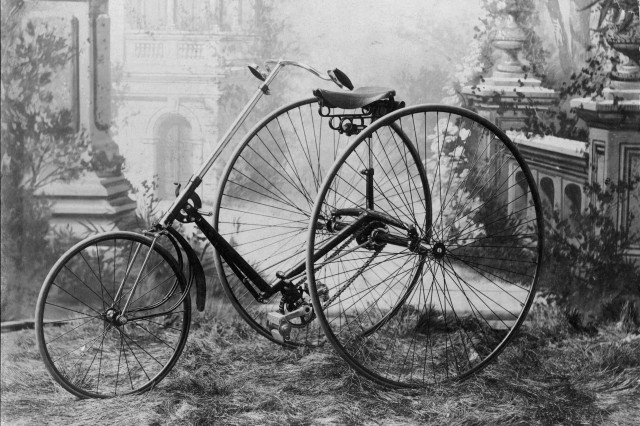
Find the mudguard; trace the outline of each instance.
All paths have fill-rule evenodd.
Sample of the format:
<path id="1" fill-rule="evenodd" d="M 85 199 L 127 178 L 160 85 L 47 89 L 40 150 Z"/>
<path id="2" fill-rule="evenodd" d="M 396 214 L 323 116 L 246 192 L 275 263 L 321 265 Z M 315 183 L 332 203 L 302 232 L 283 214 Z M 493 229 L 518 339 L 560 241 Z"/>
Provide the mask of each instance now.
<path id="1" fill-rule="evenodd" d="M 172 227 L 168 227 L 167 229 L 171 237 L 173 237 L 180 245 L 186 254 L 189 264 L 189 275 L 188 280 L 195 279 L 196 289 L 196 304 L 197 310 L 201 312 L 204 310 L 206 298 L 206 280 L 203 268 L 197 255 L 193 249 L 182 235 Z"/>

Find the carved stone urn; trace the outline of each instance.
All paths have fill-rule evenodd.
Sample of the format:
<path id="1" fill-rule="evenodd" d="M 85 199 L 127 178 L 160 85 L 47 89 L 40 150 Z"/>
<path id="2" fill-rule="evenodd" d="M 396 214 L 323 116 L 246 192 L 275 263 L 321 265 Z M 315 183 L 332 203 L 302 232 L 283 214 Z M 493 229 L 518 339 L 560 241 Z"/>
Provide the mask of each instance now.
<path id="1" fill-rule="evenodd" d="M 639 30 L 640 22 L 637 16 L 625 32 L 619 33 L 614 29 L 608 31 L 605 39 L 612 49 L 623 54 L 628 58 L 627 62 L 617 67 L 611 74 L 612 86 L 616 86 L 617 82 L 640 82 L 640 32 Z M 627 86 L 623 84 L 619 86 Z"/>
<path id="2" fill-rule="evenodd" d="M 509 0 L 501 12 L 503 14 L 503 19 L 499 28 L 496 32 L 493 44 L 494 47 L 503 51 L 507 54 L 507 59 L 498 64 L 495 70 L 502 73 L 515 74 L 523 73 L 523 65 L 518 56 L 523 47 L 526 37 L 524 31 L 518 24 L 516 20 L 520 11 L 516 0 Z"/>

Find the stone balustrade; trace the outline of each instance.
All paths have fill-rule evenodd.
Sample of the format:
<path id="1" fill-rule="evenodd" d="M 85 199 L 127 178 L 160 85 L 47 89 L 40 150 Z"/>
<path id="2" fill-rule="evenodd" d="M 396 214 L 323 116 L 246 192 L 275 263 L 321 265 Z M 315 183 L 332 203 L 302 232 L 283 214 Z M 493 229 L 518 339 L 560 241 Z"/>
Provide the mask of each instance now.
<path id="1" fill-rule="evenodd" d="M 527 137 L 520 132 L 510 132 L 510 136 L 515 142 L 529 164 L 540 191 L 541 199 L 546 207 L 560 212 L 562 218 L 569 218 L 574 210 L 584 211 L 589 202 L 584 192 L 584 184 L 594 182 L 604 187 L 611 182 L 631 183 L 640 173 L 640 79 L 639 26 L 637 19 L 628 33 L 608 35 L 606 39 L 609 45 L 624 55 L 623 62 L 610 73 L 611 83 L 600 98 L 580 98 L 571 100 L 570 105 L 589 127 L 588 143 L 550 136 Z M 493 47 L 504 52 L 503 58 L 496 64 L 490 76 L 475 85 L 463 87 L 462 93 L 467 103 L 504 130 L 517 130 L 523 127 L 525 117 L 521 109 L 527 107 L 543 111 L 558 98 L 554 90 L 543 87 L 536 77 L 525 74 L 519 58 L 524 40 L 524 33 L 517 23 L 518 6 L 516 1 L 507 1 L 503 9 L 501 27 L 497 29 Z M 637 190 L 620 199 L 613 218 L 619 227 L 630 233 L 640 233 L 640 192 Z M 640 262 L 640 245 L 631 248 L 627 254 Z M 517 188 L 513 188 L 509 196 L 514 196 Z"/>
<path id="2" fill-rule="evenodd" d="M 210 74 L 216 70 L 213 69 L 223 66 L 243 66 L 252 61 L 245 54 L 255 40 L 255 36 L 245 34 L 229 35 L 215 35 L 191 33 L 187 36 L 179 32 L 166 31 L 151 34 L 135 31 L 127 31 L 124 36 L 124 58 L 125 71 L 130 72 L 149 73 L 149 68 L 155 66 L 162 67 L 163 72 L 175 73 L 180 71 L 198 74 Z"/>

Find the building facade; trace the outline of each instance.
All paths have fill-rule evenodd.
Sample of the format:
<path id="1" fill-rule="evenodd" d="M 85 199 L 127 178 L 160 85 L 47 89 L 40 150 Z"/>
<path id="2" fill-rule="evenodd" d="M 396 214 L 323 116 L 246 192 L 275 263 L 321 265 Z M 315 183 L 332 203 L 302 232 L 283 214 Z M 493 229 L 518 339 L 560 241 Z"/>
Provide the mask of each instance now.
<path id="1" fill-rule="evenodd" d="M 220 122 L 221 108 L 220 100 L 222 84 L 231 82 L 237 74 L 246 70 L 246 64 L 253 61 L 251 52 L 257 40 L 258 21 L 260 17 L 260 0 L 111 0 L 110 5 L 114 23 L 111 30 L 112 62 L 115 70 L 114 87 L 118 127 L 115 131 L 115 139 L 126 161 L 125 174 L 135 187 L 144 181 L 157 183 L 156 196 L 162 200 L 173 199 L 176 181 L 184 184 L 214 146 L 224 129 Z M 210 192 L 215 184 L 215 172 L 208 175 L 203 190 Z"/>

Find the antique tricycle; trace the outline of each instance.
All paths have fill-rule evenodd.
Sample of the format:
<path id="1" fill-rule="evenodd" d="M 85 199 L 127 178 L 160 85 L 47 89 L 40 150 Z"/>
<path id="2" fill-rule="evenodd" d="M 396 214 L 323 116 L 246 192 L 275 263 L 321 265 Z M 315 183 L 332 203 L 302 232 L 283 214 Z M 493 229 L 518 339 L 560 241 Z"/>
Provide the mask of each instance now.
<path id="1" fill-rule="evenodd" d="M 54 379 L 68 391 L 80 397 L 108 397 L 150 390 L 172 370 L 188 339 L 193 298 L 199 311 L 204 309 L 206 286 L 202 263 L 185 238 L 176 229 L 175 222 L 194 223 L 215 249 L 214 259 L 220 283 L 236 310 L 258 333 L 284 346 L 319 346 L 328 341 L 356 371 L 377 382 L 390 387 L 424 387 L 430 384 L 462 379 L 486 366 L 505 348 L 523 322 L 533 299 L 542 259 L 543 227 L 539 196 L 530 171 L 512 141 L 490 121 L 461 107 L 429 104 L 405 107 L 390 88 L 365 87 L 354 90 L 349 78 L 338 69 L 324 73 L 295 61 L 280 60 L 249 68 L 262 83 L 202 167 L 177 194 L 175 201 L 152 228 L 139 233 L 115 231 L 91 236 L 76 244 L 57 261 L 45 280 L 37 303 L 36 332 L 42 358 Z M 205 211 L 198 191 L 203 179 L 283 67 L 299 67 L 349 90 L 314 90 L 313 97 L 279 108 L 254 126 L 235 149 L 218 182 L 212 211 Z"/>

